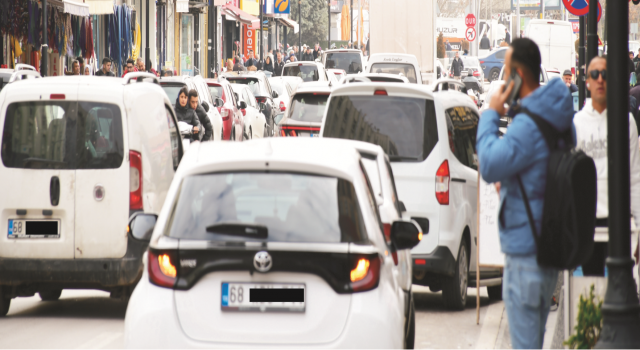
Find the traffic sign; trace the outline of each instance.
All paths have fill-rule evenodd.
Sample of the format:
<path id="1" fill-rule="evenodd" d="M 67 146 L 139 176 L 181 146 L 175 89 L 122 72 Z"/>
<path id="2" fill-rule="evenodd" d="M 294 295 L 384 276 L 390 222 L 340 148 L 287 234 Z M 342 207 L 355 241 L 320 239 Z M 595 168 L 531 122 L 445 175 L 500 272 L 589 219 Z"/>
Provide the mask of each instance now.
<path id="1" fill-rule="evenodd" d="M 465 33 L 465 35 L 466 39 L 470 42 L 475 40 L 476 36 L 476 30 L 472 27 L 468 27 Z"/>
<path id="2" fill-rule="evenodd" d="M 571 14 L 578 16 L 583 16 L 589 13 L 589 0 L 562 0 L 565 7 Z M 598 1 L 598 22 L 600 21 L 602 14 L 602 7 Z"/>
<path id="3" fill-rule="evenodd" d="M 465 23 L 467 27 L 475 27 L 476 25 L 476 19 L 475 15 L 472 14 L 468 14 L 465 19 Z"/>

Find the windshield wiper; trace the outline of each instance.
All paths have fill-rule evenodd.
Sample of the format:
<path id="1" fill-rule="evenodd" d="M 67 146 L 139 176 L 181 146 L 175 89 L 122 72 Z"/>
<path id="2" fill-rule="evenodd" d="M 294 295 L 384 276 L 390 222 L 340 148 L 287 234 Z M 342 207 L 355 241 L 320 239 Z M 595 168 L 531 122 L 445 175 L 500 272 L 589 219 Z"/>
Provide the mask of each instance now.
<path id="1" fill-rule="evenodd" d="M 390 155 L 388 156 L 391 161 L 402 160 L 410 160 L 416 161 L 420 160 L 416 157 L 403 156 L 395 155 Z"/>
<path id="2" fill-rule="evenodd" d="M 260 225 L 241 223 L 221 223 L 208 226 L 206 229 L 207 232 L 219 234 L 229 235 L 253 238 L 262 239 L 268 238 L 268 229 L 266 226 Z"/>

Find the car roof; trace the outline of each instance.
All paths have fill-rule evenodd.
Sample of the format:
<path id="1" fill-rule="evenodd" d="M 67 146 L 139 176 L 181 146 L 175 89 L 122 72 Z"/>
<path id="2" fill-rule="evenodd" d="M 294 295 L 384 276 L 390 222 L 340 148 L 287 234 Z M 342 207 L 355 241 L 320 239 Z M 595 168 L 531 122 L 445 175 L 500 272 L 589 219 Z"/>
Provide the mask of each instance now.
<path id="1" fill-rule="evenodd" d="M 324 53 L 344 52 L 359 53 L 361 54 L 363 52 L 357 49 L 331 49 L 323 52 Z"/>
<path id="2" fill-rule="evenodd" d="M 313 65 L 317 67 L 324 67 L 321 63 L 313 61 L 296 61 L 294 62 L 290 62 L 285 64 L 284 67 L 293 66 L 297 66 L 304 65 L 308 66 Z"/>
<path id="3" fill-rule="evenodd" d="M 317 92 L 331 92 L 332 90 L 332 86 L 331 86 L 329 81 L 323 81 L 319 82 L 305 82 L 299 85 L 295 93 L 296 94 L 302 93 Z"/>
<path id="4" fill-rule="evenodd" d="M 389 79 L 398 80 L 404 82 L 409 82 L 407 78 L 405 76 L 401 76 L 396 74 L 382 73 L 377 73 L 369 72 L 371 73 L 360 72 L 362 73 L 358 73 L 358 75 L 366 77 L 380 77 Z"/>
<path id="5" fill-rule="evenodd" d="M 456 91 L 449 90 L 447 91 L 441 91 L 436 94 L 436 98 L 440 103 L 444 110 L 446 110 L 450 108 L 463 106 L 468 107 L 474 110 L 479 114 L 477 106 L 473 100 L 467 95 L 463 93 Z"/>
<path id="6" fill-rule="evenodd" d="M 186 83 L 187 80 L 191 78 L 190 76 L 173 76 L 171 77 L 161 77 L 160 79 L 160 83 L 167 82 Z"/>
<path id="7" fill-rule="evenodd" d="M 331 95 L 334 96 L 357 95 L 373 95 L 374 91 L 381 89 L 386 90 L 389 95 L 394 96 L 402 96 L 419 98 L 430 99 L 434 98 L 433 92 L 429 90 L 427 85 L 390 83 L 384 82 L 364 82 L 362 83 L 340 85 L 334 88 Z"/>
<path id="8" fill-rule="evenodd" d="M 381 156 L 388 160 L 388 156 L 382 148 L 382 147 L 376 144 L 368 142 L 348 139 L 328 138 L 322 138 L 326 140 L 329 139 L 337 144 L 341 143 L 348 147 L 354 147 L 358 152 L 371 154 L 377 156 Z"/>

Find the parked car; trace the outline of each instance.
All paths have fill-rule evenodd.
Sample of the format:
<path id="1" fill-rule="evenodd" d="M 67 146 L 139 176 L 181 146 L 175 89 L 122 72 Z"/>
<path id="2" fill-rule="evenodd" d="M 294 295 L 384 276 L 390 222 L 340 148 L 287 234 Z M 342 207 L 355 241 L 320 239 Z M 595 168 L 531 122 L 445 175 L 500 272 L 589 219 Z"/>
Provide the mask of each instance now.
<path id="1" fill-rule="evenodd" d="M 482 68 L 484 77 L 486 77 L 489 82 L 499 79 L 500 72 L 504 63 L 505 56 L 507 51 L 508 47 L 502 47 L 496 49 L 492 51 L 487 56 L 479 58 L 479 62 Z"/>
<path id="2" fill-rule="evenodd" d="M 0 92 L 4 86 L 8 84 L 13 74 L 14 73 L 22 70 L 36 72 L 38 71 L 33 66 L 25 64 L 16 64 L 15 69 L 1 68 L 0 71 Z M 31 78 L 36 75 L 29 75 L 24 78 Z M 18 80 L 24 77 L 15 76 L 17 78 L 13 78 Z"/>
<path id="3" fill-rule="evenodd" d="M 262 111 L 265 107 L 265 104 L 257 102 L 250 89 L 247 85 L 241 84 L 230 84 L 231 87 L 238 97 L 238 104 L 244 120 L 243 124 L 244 128 L 244 133 L 247 139 L 269 137 L 268 132 L 268 128 L 266 124 L 266 119 Z M 236 129 L 239 131 L 243 129 Z"/>
<path id="4" fill-rule="evenodd" d="M 6 315 L 12 298 L 39 294 L 42 300 L 58 300 L 63 289 L 97 289 L 111 292 L 112 297 L 124 298 L 130 294 L 143 273 L 142 257 L 149 243 L 128 230 L 129 219 L 142 213 L 159 214 L 182 155 L 183 148 L 171 102 L 157 83 L 157 78 L 149 73 L 137 72 L 120 78 L 74 76 L 28 79 L 9 84 L 0 93 L 0 132 L 2 136 L 0 174 L 3 180 L 0 201 L 0 220 L 8 225 L 8 234 L 0 235 L 0 316 Z M 25 188 L 29 188 L 30 195 L 24 195 Z M 145 81 L 136 83 L 138 77 Z"/>
<path id="5" fill-rule="evenodd" d="M 347 75 L 346 71 L 342 69 L 327 69 L 327 73 L 332 73 L 339 82 L 343 77 Z"/>
<path id="6" fill-rule="evenodd" d="M 230 140 L 232 134 L 231 130 L 233 125 L 243 119 L 242 112 L 237 108 L 238 102 L 231 88 L 229 82 L 225 79 L 205 79 L 215 103 L 215 99 L 220 98 L 223 102 L 218 101 L 215 105 L 221 115 L 223 126 L 223 133 L 221 139 L 224 140 Z"/>
<path id="7" fill-rule="evenodd" d="M 301 61 L 300 62 L 296 61 L 296 62 L 285 63 L 283 70 L 283 76 L 289 76 L 300 77 L 304 82 L 323 81 L 328 81 L 329 79 L 326 73 L 324 66 L 319 62 Z"/>
<path id="8" fill-rule="evenodd" d="M 288 109 L 285 113 L 284 117 L 278 124 L 282 136 L 303 137 L 318 137 L 322 120 L 328 99 L 333 87 L 327 82 L 316 82 L 314 83 L 303 83 L 293 95 Z"/>
<path id="9" fill-rule="evenodd" d="M 321 63 L 328 69 L 340 69 L 345 71 L 345 74 L 356 74 L 363 71 L 363 64 L 365 61 L 361 50 L 355 49 L 331 49 L 323 52 L 321 59 Z"/>
<path id="10" fill-rule="evenodd" d="M 424 237 L 417 223 L 398 219 L 391 226 L 391 244 L 386 241 L 369 177 L 362 166 L 360 153 L 353 148 L 327 140 L 277 139 L 253 140 L 247 143 L 196 143 L 187 152 L 167 197 L 167 202 L 159 216 L 149 215 L 144 216 L 145 230 L 153 230 L 145 273 L 130 299 L 125 317 L 124 332 L 125 347 L 163 347 L 180 348 L 203 347 L 270 347 L 374 348 L 413 348 L 415 333 L 415 312 L 411 294 L 403 289 L 399 281 L 401 265 L 396 265 L 390 251 L 410 249 Z M 138 227 L 138 218 L 132 224 Z"/>
<path id="11" fill-rule="evenodd" d="M 292 89 L 292 94 L 296 90 L 298 86 L 304 82 L 301 77 L 287 76 L 280 76 L 279 78 L 289 83 L 289 84 Z"/>
<path id="12" fill-rule="evenodd" d="M 413 283 L 428 286 L 434 292 L 442 290 L 445 303 L 450 309 L 461 310 L 466 307 L 468 281 L 476 275 L 477 199 L 477 183 L 478 179 L 475 143 L 479 114 L 477 108 L 469 97 L 454 91 L 434 93 L 421 85 L 382 83 L 343 84 L 333 90 L 328 102 L 321 129 L 321 138 L 338 138 L 365 141 L 379 145 L 387 154 L 391 163 L 399 198 L 406 206 L 406 215 L 422 224 L 425 235 L 421 243 L 412 250 L 413 268 Z M 498 269 L 486 269 L 481 271 L 480 278 L 487 283 L 491 282 L 490 296 L 497 299 L 502 272 Z"/>
<path id="13" fill-rule="evenodd" d="M 176 76 L 174 77 L 164 77 L 160 78 L 160 85 L 165 92 L 174 107 L 179 93 L 180 89 L 185 86 L 190 90 L 195 89 L 198 93 L 199 102 L 205 110 L 211 122 L 213 130 L 212 140 L 222 140 L 223 130 L 223 124 L 222 117 L 219 112 L 214 106 L 213 100 L 209 91 L 207 84 L 201 76 L 189 77 L 191 76 Z M 204 133 L 204 128 L 200 128 L 203 135 Z"/>
<path id="14" fill-rule="evenodd" d="M 280 96 L 271 86 L 267 77 L 261 72 L 244 72 L 240 74 L 234 73 L 227 73 L 221 77 L 233 84 L 244 84 L 248 86 L 258 102 L 265 103 L 266 107 L 267 107 L 263 112 L 267 121 L 269 135 L 273 136 L 275 131 L 274 124 L 274 120 L 278 107 L 274 101 Z"/>
<path id="15" fill-rule="evenodd" d="M 420 73 L 420 69 L 417 58 L 413 55 L 408 54 L 386 53 L 382 53 L 378 54 L 374 54 L 369 57 L 365 71 L 367 73 L 385 73 L 405 76 L 410 83 L 422 85 L 422 77 Z"/>
<path id="16" fill-rule="evenodd" d="M 278 107 L 278 111 L 282 112 L 286 111 L 286 107 L 289 105 L 291 97 L 293 94 L 294 89 L 292 87 L 290 82 L 285 79 L 281 77 L 273 77 L 269 78 L 269 82 L 274 90 L 278 92 L 278 98 L 274 99 L 274 101 Z"/>

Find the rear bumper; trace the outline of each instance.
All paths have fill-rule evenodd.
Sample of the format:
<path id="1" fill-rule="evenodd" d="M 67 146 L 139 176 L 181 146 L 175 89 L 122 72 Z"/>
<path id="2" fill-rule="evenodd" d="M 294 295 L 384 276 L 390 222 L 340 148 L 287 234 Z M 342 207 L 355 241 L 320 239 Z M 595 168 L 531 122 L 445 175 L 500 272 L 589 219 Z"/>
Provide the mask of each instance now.
<path id="1" fill-rule="evenodd" d="M 430 254 L 412 254 L 412 268 L 414 272 L 419 272 L 417 271 L 448 276 L 453 276 L 455 272 L 456 260 L 448 247 L 444 246 L 439 246 Z"/>
<path id="2" fill-rule="evenodd" d="M 142 257 L 149 243 L 135 240 L 129 235 L 126 254 L 121 258 L 87 259 L 34 259 L 12 258 L 0 258 L 0 284 L 6 286 L 24 286 L 28 289 L 53 288 L 91 288 L 108 290 L 115 287 L 132 285 L 138 281 L 143 271 Z"/>

